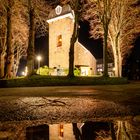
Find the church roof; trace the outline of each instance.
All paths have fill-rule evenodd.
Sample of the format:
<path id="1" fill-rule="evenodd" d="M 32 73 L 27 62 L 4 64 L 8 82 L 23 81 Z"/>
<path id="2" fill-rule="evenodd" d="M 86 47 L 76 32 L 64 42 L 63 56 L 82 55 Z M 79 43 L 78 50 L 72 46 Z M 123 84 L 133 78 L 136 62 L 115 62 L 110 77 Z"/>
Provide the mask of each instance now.
<path id="1" fill-rule="evenodd" d="M 73 15 L 74 15 L 73 11 L 70 6 L 71 5 L 65 5 L 61 7 L 59 4 L 56 8 L 51 11 L 48 17 L 48 19 L 51 19 L 59 17 L 70 13 Z"/>

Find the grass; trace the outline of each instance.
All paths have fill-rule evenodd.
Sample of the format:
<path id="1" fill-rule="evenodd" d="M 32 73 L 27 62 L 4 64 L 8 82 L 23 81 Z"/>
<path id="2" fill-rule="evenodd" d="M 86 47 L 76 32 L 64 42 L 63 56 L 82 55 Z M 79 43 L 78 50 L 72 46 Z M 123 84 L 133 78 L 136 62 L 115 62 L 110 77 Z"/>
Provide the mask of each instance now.
<path id="1" fill-rule="evenodd" d="M 109 78 L 99 77 L 82 77 L 78 76 L 78 77 L 69 78 L 66 76 L 45 76 L 35 75 L 29 78 L 19 78 L 7 80 L 0 80 L 0 86 L 1 88 L 8 87 L 28 87 L 51 86 L 63 86 L 80 85 L 109 85 L 124 84 L 128 83 L 128 80 L 125 78 L 121 78 L 113 77 Z"/>

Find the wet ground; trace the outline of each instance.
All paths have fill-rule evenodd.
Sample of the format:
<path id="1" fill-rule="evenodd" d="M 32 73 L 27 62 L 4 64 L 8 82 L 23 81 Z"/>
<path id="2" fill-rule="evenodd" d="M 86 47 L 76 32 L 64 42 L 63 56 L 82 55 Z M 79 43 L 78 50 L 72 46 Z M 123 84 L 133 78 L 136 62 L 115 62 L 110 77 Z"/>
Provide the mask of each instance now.
<path id="1" fill-rule="evenodd" d="M 27 128 L 38 127 L 39 126 L 45 125 L 45 130 L 47 125 L 61 125 L 61 124 L 70 126 L 74 123 L 79 124 L 84 124 L 87 122 L 113 122 L 117 123 L 118 128 L 121 128 L 121 134 L 125 129 L 127 125 L 127 129 L 134 128 L 138 128 L 140 121 L 140 83 L 131 83 L 127 85 L 122 85 L 88 86 L 80 86 L 58 87 L 48 87 L 14 88 L 10 88 L 6 89 L 4 88 L 0 89 L 0 138 L 5 137 L 13 137 L 14 140 L 21 140 L 25 138 L 26 134 Z M 69 140 L 76 140 L 75 136 Z M 47 140 L 46 134 L 44 140 Z M 73 131 L 73 127 L 71 127 L 71 131 Z M 35 128 L 35 133 L 37 133 L 36 128 Z M 134 140 L 137 136 L 133 137 Z M 31 130 L 33 134 L 34 130 Z M 110 134 L 108 138 L 109 140 Z M 87 138 L 84 140 L 88 140 Z M 79 126 L 78 129 L 79 132 Z M 30 136 L 30 130 L 29 133 Z"/>
<path id="2" fill-rule="evenodd" d="M 0 89 L 0 122 L 11 121 L 37 120 L 44 120 L 50 123 L 54 122 L 63 122 L 62 121 L 68 122 L 73 120 L 78 121 L 83 121 L 90 120 L 94 119 L 99 120 L 105 117 L 107 120 L 118 117 L 122 118 L 127 117 L 134 117 L 140 115 L 140 83 L 132 83 L 128 85 L 108 85 L 102 86 L 80 86 L 58 87 L 40 87 L 16 88 Z"/>
<path id="3" fill-rule="evenodd" d="M 1 104 L 0 119 L 2 121 L 9 121 L 20 120 L 18 121 L 25 120 L 38 120 L 43 119 L 49 122 L 49 123 L 56 122 L 61 122 L 62 120 L 66 122 L 69 122 L 69 120 L 74 120 L 78 121 L 79 120 L 83 121 L 95 119 L 99 119 L 104 118 L 109 119 L 113 117 L 117 117 L 132 116 L 136 115 L 139 110 L 139 108 L 135 109 L 136 105 L 129 105 L 119 104 L 112 101 L 107 101 L 103 100 L 95 99 L 92 97 L 81 96 L 77 97 L 71 97 L 73 98 L 65 97 L 58 98 L 52 97 L 21 97 L 23 98 L 18 97 L 14 97 L 9 100 L 4 99 L 4 98 L 0 99 Z"/>

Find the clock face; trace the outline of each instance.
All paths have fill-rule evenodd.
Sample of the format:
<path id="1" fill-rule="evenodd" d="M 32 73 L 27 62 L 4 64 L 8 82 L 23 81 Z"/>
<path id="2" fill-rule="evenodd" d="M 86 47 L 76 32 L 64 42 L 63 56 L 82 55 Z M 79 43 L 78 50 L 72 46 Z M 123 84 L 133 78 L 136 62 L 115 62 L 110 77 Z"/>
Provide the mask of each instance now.
<path id="1" fill-rule="evenodd" d="M 58 15 L 60 15 L 62 11 L 62 7 L 58 5 L 55 9 L 55 13 Z"/>

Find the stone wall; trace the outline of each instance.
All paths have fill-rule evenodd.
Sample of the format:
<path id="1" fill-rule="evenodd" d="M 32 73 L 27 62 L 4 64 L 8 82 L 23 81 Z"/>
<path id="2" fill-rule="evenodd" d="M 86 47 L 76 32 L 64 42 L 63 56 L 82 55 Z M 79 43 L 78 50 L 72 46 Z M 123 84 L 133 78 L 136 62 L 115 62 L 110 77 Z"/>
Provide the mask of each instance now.
<path id="1" fill-rule="evenodd" d="M 58 67 L 59 64 L 61 66 L 59 67 L 68 68 L 69 56 L 70 39 L 72 34 L 73 28 L 73 21 L 69 18 L 63 18 L 65 19 L 61 19 L 54 22 L 51 22 L 49 25 L 49 67 L 53 68 L 54 67 Z M 60 35 L 62 35 L 62 46 L 58 47 L 57 46 L 57 37 Z"/>

